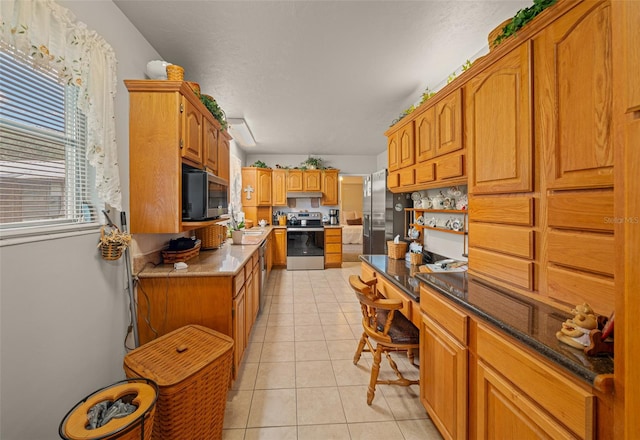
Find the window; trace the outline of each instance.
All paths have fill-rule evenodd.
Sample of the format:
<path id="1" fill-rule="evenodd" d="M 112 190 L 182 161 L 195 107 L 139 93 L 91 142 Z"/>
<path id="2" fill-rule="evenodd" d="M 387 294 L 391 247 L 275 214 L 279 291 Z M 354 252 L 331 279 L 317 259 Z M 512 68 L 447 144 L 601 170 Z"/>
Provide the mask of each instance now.
<path id="1" fill-rule="evenodd" d="M 86 157 L 86 118 L 77 107 L 78 87 L 59 84 L 57 72 L 41 67 L 36 67 L 20 54 L 4 45 L 0 47 L 0 63 L 3 78 L 0 84 L 0 229 L 9 229 L 97 222 L 97 203 L 93 168 L 89 166 Z"/>

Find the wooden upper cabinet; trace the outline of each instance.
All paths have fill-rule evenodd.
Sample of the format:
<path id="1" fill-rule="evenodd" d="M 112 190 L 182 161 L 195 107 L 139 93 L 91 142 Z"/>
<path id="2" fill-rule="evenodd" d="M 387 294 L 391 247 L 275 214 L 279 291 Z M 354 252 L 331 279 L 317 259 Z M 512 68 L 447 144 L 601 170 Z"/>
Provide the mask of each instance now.
<path id="1" fill-rule="evenodd" d="M 242 170 L 242 187 L 243 191 L 242 198 L 242 205 L 247 207 L 266 206 L 271 206 L 272 184 L 272 170 L 268 169 L 252 167 L 244 167 Z"/>
<path id="2" fill-rule="evenodd" d="M 415 123 L 415 149 L 417 158 L 417 162 L 422 162 L 434 157 L 436 153 L 435 144 L 435 133 L 436 129 L 435 124 L 435 108 L 431 107 L 416 118 Z"/>
<path id="3" fill-rule="evenodd" d="M 303 170 L 289 170 L 287 176 L 287 191 L 303 191 L 304 186 L 303 183 Z"/>
<path id="4" fill-rule="evenodd" d="M 212 171 L 214 174 L 218 175 L 218 140 L 219 128 L 206 117 L 203 117 L 203 140 L 204 162 L 205 167 Z"/>
<path id="5" fill-rule="evenodd" d="M 287 189 L 286 183 L 287 175 L 287 171 L 283 169 L 274 169 L 272 172 L 272 205 L 277 206 L 287 206 L 287 195 L 286 197 Z"/>
<path id="6" fill-rule="evenodd" d="M 415 163 L 415 154 L 414 131 L 414 123 L 412 121 L 400 129 L 398 133 L 398 151 L 399 167 L 403 168 L 411 166 Z"/>
<path id="7" fill-rule="evenodd" d="M 339 170 L 325 170 L 322 174 L 322 197 L 321 201 L 322 205 L 326 205 L 330 206 L 339 204 L 338 195 L 338 178 Z"/>
<path id="8" fill-rule="evenodd" d="M 180 148 L 183 159 L 192 162 L 192 165 L 200 167 L 203 162 L 203 135 L 202 131 L 203 117 L 201 111 L 183 96 L 181 100 L 182 124 L 182 136 L 180 142 Z"/>
<path id="9" fill-rule="evenodd" d="M 229 141 L 233 138 L 225 131 L 220 131 L 218 135 L 218 177 L 228 181 L 230 180 L 230 148 Z"/>
<path id="10" fill-rule="evenodd" d="M 391 134 L 388 138 L 388 148 L 387 146 L 388 154 L 388 167 L 389 171 L 393 171 L 398 169 L 400 165 L 399 164 L 399 160 L 398 155 L 399 151 L 398 146 L 398 132 Z"/>
<path id="11" fill-rule="evenodd" d="M 462 131 L 462 89 L 457 89 L 435 105 L 436 131 L 436 156 L 459 150 L 463 148 Z"/>
<path id="12" fill-rule="evenodd" d="M 307 170 L 303 172 L 303 191 L 322 191 L 322 174 L 321 170 Z"/>
<path id="13" fill-rule="evenodd" d="M 465 126 L 469 165 L 469 192 L 473 194 L 525 192 L 533 191 L 532 161 L 531 108 L 532 104 L 531 95 L 530 60 L 531 54 L 529 42 L 526 42 L 497 61 L 490 67 L 473 78 L 465 87 Z"/>
<path id="14" fill-rule="evenodd" d="M 537 134 L 548 167 L 547 184 L 550 189 L 597 187 L 613 186 L 613 167 L 614 157 L 612 137 L 612 108 L 613 96 L 612 73 L 611 10 L 610 2 L 583 2 L 555 21 L 534 39 L 535 65 L 535 82 Z"/>

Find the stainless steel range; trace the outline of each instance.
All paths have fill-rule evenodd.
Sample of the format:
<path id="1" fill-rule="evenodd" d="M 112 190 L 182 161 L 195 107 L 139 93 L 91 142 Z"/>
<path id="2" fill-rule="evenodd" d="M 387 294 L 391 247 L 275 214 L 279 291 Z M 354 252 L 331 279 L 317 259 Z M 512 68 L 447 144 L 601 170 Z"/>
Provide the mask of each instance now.
<path id="1" fill-rule="evenodd" d="M 287 270 L 320 270 L 324 269 L 324 229 L 322 225 L 322 213 L 318 212 L 299 212 L 290 214 L 287 223 Z"/>

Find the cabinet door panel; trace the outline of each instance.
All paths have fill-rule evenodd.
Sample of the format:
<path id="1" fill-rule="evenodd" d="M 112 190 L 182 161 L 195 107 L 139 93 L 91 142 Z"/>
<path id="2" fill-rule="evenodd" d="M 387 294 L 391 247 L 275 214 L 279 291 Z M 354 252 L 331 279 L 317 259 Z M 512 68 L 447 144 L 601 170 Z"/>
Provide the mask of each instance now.
<path id="1" fill-rule="evenodd" d="M 401 129 L 398 135 L 399 161 L 399 167 L 402 168 L 412 166 L 415 161 L 414 127 L 413 122 L 410 122 Z"/>
<path id="2" fill-rule="evenodd" d="M 203 142 L 202 121 L 203 117 L 201 112 L 185 98 L 182 98 L 183 112 L 183 121 L 181 145 L 181 153 L 183 158 L 192 161 L 197 166 L 201 166 L 203 162 Z"/>
<path id="3" fill-rule="evenodd" d="M 540 137 L 548 165 L 547 179 L 549 188 L 568 188 L 610 186 L 613 182 L 612 103 L 613 99 L 611 29 L 610 6 L 609 2 L 597 3 L 585 2 L 576 7 L 549 26 L 536 40 L 536 72 L 537 120 Z"/>
<path id="4" fill-rule="evenodd" d="M 431 107 L 415 119 L 415 140 L 417 160 L 418 162 L 422 162 L 435 156 L 436 152 L 435 143 L 435 107 Z"/>
<path id="5" fill-rule="evenodd" d="M 339 202 L 338 197 L 338 171 L 326 171 L 322 173 L 322 195 L 321 204 L 324 205 L 331 206 L 338 205 Z"/>
<path id="6" fill-rule="evenodd" d="M 581 438 L 592 438 L 594 429 L 595 396 L 554 369 L 535 358 L 529 353 L 483 324 L 478 324 L 477 341 L 477 356 L 484 361 L 503 376 L 519 390 L 513 397 L 517 398 L 519 394 L 525 396 L 546 412 L 550 414 L 556 414 L 562 417 L 562 423 Z M 479 380 L 478 393 L 482 392 L 482 380 Z M 485 406 L 480 403 L 479 407 Z"/>
<path id="7" fill-rule="evenodd" d="M 531 94 L 529 70 L 530 62 L 529 43 L 524 43 L 473 79 L 466 88 L 465 121 L 470 163 L 469 169 L 470 185 L 470 192 L 475 194 L 509 192 L 523 192 L 532 191 L 532 149 L 531 124 Z"/>
<path id="8" fill-rule="evenodd" d="M 287 191 L 303 191 L 303 171 L 295 170 L 289 170 L 287 176 Z"/>
<path id="9" fill-rule="evenodd" d="M 477 439 L 517 439 L 521 440 L 556 439 L 574 439 L 575 437 L 558 422 L 547 414 L 542 409 L 520 392 L 483 362 L 479 362 L 477 368 L 478 399 L 477 412 Z"/>
<path id="10" fill-rule="evenodd" d="M 304 191 L 321 191 L 321 170 L 309 170 L 303 172 L 303 187 Z"/>
<path id="11" fill-rule="evenodd" d="M 462 90 L 458 89 L 436 104 L 435 108 L 436 126 L 436 155 L 440 155 L 458 150 L 463 148 L 462 133 Z"/>
<path id="12" fill-rule="evenodd" d="M 286 206 L 287 202 L 286 191 L 287 191 L 286 184 L 286 170 L 276 170 L 278 169 L 272 171 L 272 204 L 275 206 Z"/>
<path id="13" fill-rule="evenodd" d="M 388 137 L 388 167 L 389 171 L 393 171 L 398 169 L 400 165 L 398 155 L 399 152 L 398 147 L 398 135 L 399 134 L 395 133 Z"/>
<path id="14" fill-rule="evenodd" d="M 467 422 L 467 401 L 468 349 L 458 342 L 429 317 L 423 313 L 423 318 L 420 339 L 421 360 L 420 377 L 420 393 L 421 399 L 431 418 L 445 439 L 450 439 L 466 438 Z"/>
<path id="15" fill-rule="evenodd" d="M 203 140 L 204 162 L 206 167 L 211 170 L 214 174 L 218 175 L 218 128 L 204 116 L 203 121 Z"/>
<path id="16" fill-rule="evenodd" d="M 261 170 L 258 173 L 258 183 L 257 194 L 257 202 L 259 206 L 271 206 L 271 202 L 272 190 L 271 186 L 272 182 L 271 171 Z"/>
<path id="17" fill-rule="evenodd" d="M 414 170 L 413 168 L 410 168 L 406 169 L 402 169 L 398 172 L 399 176 L 399 180 L 400 186 L 405 186 L 412 185 L 415 183 L 414 174 Z"/>

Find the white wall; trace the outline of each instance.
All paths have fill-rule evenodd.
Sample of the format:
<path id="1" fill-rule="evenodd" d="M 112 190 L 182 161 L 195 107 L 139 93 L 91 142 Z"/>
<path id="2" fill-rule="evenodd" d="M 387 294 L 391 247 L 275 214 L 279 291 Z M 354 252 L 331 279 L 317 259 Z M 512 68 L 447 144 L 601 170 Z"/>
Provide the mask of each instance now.
<path id="1" fill-rule="evenodd" d="M 0 437 L 4 440 L 50 440 L 58 437 L 57 430 L 64 415 L 85 396 L 124 377 L 122 364 L 125 353 L 123 342 L 129 321 L 128 304 L 124 288 L 126 283 L 123 261 L 111 262 L 100 259 L 96 246 L 99 235 L 98 231 L 85 235 L 0 247 L 0 329 L 1 347 L 0 370 Z M 118 62 L 118 87 L 116 99 L 116 122 L 124 206 L 128 207 L 128 93 L 121 80 L 128 78 L 143 78 L 147 61 L 160 58 L 158 54 L 129 22 L 112 1 L 59 1 L 61 5 L 71 9 L 78 18 L 105 38 L 114 48 Z"/>
<path id="2" fill-rule="evenodd" d="M 386 169 L 388 166 L 388 155 L 386 150 L 385 150 L 376 157 L 377 167 L 376 169 L 379 170 Z"/>

